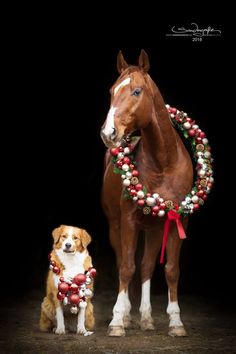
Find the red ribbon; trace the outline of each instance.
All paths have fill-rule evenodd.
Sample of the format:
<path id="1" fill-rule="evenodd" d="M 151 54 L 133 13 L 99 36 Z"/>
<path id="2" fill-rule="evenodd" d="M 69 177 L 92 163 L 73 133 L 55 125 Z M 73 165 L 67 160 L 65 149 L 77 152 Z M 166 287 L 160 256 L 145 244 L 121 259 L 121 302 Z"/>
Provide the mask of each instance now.
<path id="1" fill-rule="evenodd" d="M 164 231 L 162 245 L 161 256 L 160 263 L 164 263 L 164 254 L 166 246 L 168 236 L 170 227 L 172 221 L 175 221 L 176 223 L 178 232 L 180 239 L 185 239 L 186 237 L 186 235 L 182 224 L 180 220 L 180 214 L 179 214 L 174 210 L 169 210 L 167 214 L 167 218 L 164 225 Z"/>

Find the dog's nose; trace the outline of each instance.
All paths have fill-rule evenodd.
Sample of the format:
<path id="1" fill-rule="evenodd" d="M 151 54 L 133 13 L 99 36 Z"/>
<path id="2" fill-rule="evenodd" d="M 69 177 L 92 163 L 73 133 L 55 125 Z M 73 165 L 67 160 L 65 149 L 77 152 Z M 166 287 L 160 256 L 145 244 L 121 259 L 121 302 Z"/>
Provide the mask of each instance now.
<path id="1" fill-rule="evenodd" d="M 71 248 L 71 243 L 66 243 L 65 246 L 67 249 Z"/>

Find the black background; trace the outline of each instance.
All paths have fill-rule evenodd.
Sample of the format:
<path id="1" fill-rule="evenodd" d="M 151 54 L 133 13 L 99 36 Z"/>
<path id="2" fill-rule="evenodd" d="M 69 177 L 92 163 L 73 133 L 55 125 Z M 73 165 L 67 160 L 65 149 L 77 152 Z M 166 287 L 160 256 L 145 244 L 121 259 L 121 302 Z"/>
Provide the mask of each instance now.
<path id="1" fill-rule="evenodd" d="M 116 69 L 116 55 L 121 48 L 127 63 L 137 64 L 140 49 L 144 48 L 149 56 L 151 66 L 150 74 L 162 93 L 165 102 L 187 112 L 207 134 L 214 158 L 215 184 L 206 204 L 190 218 L 188 237 L 182 249 L 180 293 L 200 294 L 211 301 L 216 301 L 226 306 L 234 298 L 232 287 L 234 267 L 233 231 L 229 231 L 232 201 L 231 196 L 232 183 L 229 179 L 231 146 L 229 136 L 231 128 L 228 94 L 228 81 L 230 73 L 230 55 L 227 43 L 227 28 L 221 21 L 198 20 L 199 27 L 211 26 L 222 30 L 222 37 L 206 37 L 200 42 L 193 42 L 191 38 L 165 37 L 173 24 L 189 26 L 191 18 L 186 21 L 167 19 L 160 24 L 160 14 L 158 25 L 146 29 L 148 33 L 139 40 L 140 26 L 131 27 L 128 34 L 129 41 L 115 41 L 112 37 L 112 29 L 109 25 L 106 33 L 96 35 L 96 27 L 92 29 L 93 34 L 82 42 L 84 28 L 47 26 L 41 21 L 31 34 L 29 28 L 17 35 L 12 60 L 13 79 L 9 82 L 16 98 L 8 107 L 14 117 L 9 119 L 10 124 L 8 129 L 9 143 L 6 148 L 10 187 L 6 191 L 9 195 L 5 209 L 8 219 L 7 223 L 8 228 L 2 249 L 2 258 L 12 269 L 13 282 L 9 282 L 6 297 L 27 295 L 30 290 L 44 288 L 48 262 L 47 256 L 52 246 L 51 231 L 62 223 L 86 228 L 92 236 L 93 241 L 89 249 L 98 272 L 97 288 L 116 287 L 117 279 L 114 254 L 109 245 L 107 223 L 101 208 L 100 199 L 105 148 L 99 136 L 100 129 L 109 109 L 109 89 L 118 76 Z M 153 294 L 166 291 L 162 267 L 157 264 L 153 280 Z M 11 257 L 8 263 L 9 248 Z"/>

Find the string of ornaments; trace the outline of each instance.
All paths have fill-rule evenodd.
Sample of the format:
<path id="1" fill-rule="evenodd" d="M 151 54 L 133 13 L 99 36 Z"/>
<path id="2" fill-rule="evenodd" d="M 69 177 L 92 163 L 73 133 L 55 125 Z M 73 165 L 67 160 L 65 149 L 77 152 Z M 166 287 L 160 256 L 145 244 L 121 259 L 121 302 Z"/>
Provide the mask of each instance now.
<path id="1" fill-rule="evenodd" d="M 93 291 L 87 286 L 91 286 L 96 275 L 96 270 L 94 267 L 90 267 L 85 273 L 79 273 L 73 278 L 71 282 L 65 280 L 63 276 L 60 277 L 59 280 L 57 298 L 65 305 L 71 305 L 70 311 L 74 314 L 78 314 L 79 308 L 85 308 L 87 305 L 87 299 L 93 297 Z M 55 261 L 51 260 L 51 255 L 49 255 L 50 266 L 49 267 L 56 275 L 60 274 L 61 270 L 58 266 Z"/>
<path id="2" fill-rule="evenodd" d="M 133 200 L 142 211 L 146 215 L 150 214 L 154 216 L 162 217 L 171 210 L 175 210 L 179 214 L 185 216 L 192 213 L 197 210 L 202 206 L 211 190 L 214 181 L 212 165 L 213 160 L 211 156 L 211 149 L 206 135 L 192 119 L 184 112 L 170 106 L 166 105 L 168 112 L 173 123 L 183 134 L 186 139 L 190 141 L 193 153 L 193 157 L 196 162 L 196 173 L 197 177 L 191 190 L 179 204 L 171 200 L 166 200 L 157 193 L 151 193 L 146 190 L 146 187 L 141 184 L 139 180 L 139 173 L 133 153 L 134 146 L 126 140 L 121 147 L 111 148 L 110 152 L 114 166 L 114 173 L 120 173 L 123 181 L 123 185 L 125 188 L 125 197 Z"/>

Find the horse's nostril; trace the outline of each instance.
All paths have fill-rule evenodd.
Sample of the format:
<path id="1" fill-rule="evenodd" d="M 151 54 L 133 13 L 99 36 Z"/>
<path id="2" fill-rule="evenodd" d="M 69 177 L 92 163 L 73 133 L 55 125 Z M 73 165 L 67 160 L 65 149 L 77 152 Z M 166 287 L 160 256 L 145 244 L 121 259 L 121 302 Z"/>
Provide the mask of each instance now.
<path id="1" fill-rule="evenodd" d="M 111 135 L 112 139 L 114 139 L 116 137 L 117 133 L 115 128 L 111 128 L 113 129 L 113 131 Z"/>

